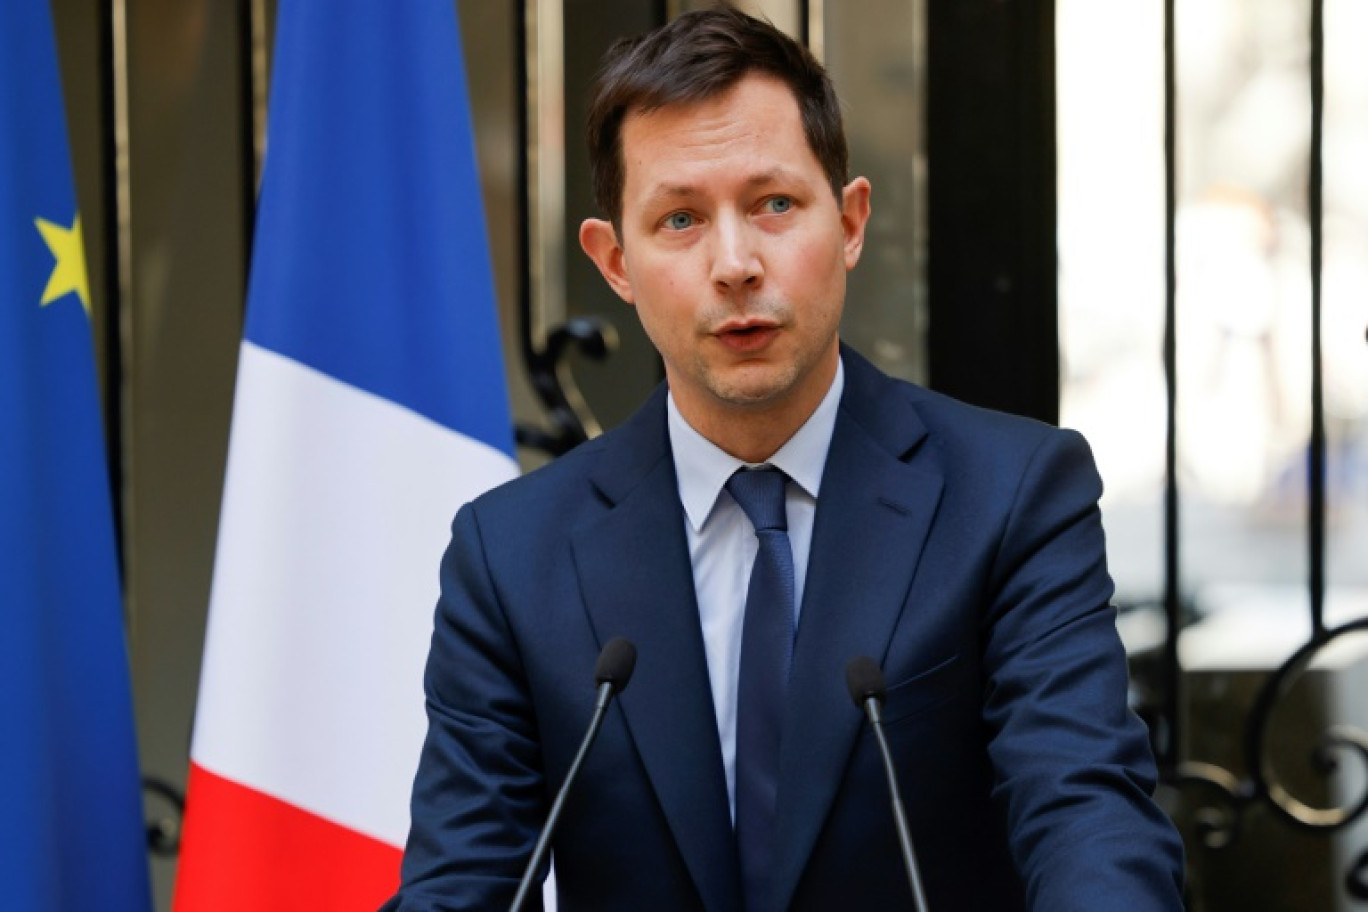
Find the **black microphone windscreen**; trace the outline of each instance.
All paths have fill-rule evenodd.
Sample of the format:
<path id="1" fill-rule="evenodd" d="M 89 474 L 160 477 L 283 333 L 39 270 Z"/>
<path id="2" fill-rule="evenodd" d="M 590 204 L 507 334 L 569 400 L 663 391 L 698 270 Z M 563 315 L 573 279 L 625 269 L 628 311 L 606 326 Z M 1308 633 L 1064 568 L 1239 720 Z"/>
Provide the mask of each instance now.
<path id="1" fill-rule="evenodd" d="M 852 699 L 858 708 L 863 709 L 866 700 L 872 697 L 882 703 L 885 695 L 885 682 L 880 666 L 869 656 L 858 656 L 850 661 L 846 670 L 846 681 Z"/>
<path id="2" fill-rule="evenodd" d="M 636 649 L 632 642 L 622 637 L 614 637 L 605 644 L 598 658 L 595 668 L 595 679 L 598 684 L 610 683 L 615 694 L 621 692 L 627 685 L 633 673 L 637 656 Z"/>

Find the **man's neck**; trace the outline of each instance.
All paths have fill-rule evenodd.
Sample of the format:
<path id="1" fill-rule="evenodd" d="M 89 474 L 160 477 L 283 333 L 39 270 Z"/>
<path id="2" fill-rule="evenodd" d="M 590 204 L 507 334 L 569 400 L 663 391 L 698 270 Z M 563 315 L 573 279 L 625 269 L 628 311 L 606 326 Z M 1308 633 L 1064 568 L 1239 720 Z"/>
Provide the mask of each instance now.
<path id="1" fill-rule="evenodd" d="M 791 420 L 781 420 L 776 416 L 765 413 L 749 413 L 741 410 L 728 422 L 716 422 L 714 427 L 709 427 L 707 422 L 694 427 L 705 437 L 725 452 L 747 463 L 754 464 L 764 463 L 788 441 L 815 409 L 815 403 L 796 423 Z"/>
<path id="2" fill-rule="evenodd" d="M 676 403 L 683 418 L 700 434 L 724 452 L 747 463 L 756 464 L 765 462 L 786 443 L 809 419 L 824 399 L 834 380 L 839 359 L 838 355 L 821 368 L 826 382 L 813 384 L 786 400 L 749 406 L 732 403 L 717 403 L 715 408 L 689 408 L 676 397 Z"/>

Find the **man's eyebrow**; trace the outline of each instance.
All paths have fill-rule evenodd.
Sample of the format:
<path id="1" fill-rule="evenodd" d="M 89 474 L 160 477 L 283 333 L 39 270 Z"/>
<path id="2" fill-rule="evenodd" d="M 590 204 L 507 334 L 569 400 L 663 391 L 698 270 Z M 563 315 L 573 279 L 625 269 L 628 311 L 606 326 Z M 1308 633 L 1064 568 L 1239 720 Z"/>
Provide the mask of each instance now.
<path id="1" fill-rule="evenodd" d="M 659 184 L 645 197 L 649 201 L 660 201 L 678 199 L 684 199 L 694 196 L 697 192 L 695 188 L 689 185 Z"/>
<path id="2" fill-rule="evenodd" d="M 661 183 L 651 190 L 645 198 L 650 202 L 662 202 L 688 199 L 700 194 L 699 188 L 690 184 L 681 184 Z M 781 167 L 775 167 L 752 175 L 745 180 L 745 185 L 750 188 L 762 188 L 773 184 L 801 179 L 797 172 Z"/>
<path id="3" fill-rule="evenodd" d="M 747 179 L 746 184 L 750 187 L 764 187 L 776 183 L 797 181 L 802 179 L 797 173 L 783 167 L 776 167 L 752 176 Z"/>

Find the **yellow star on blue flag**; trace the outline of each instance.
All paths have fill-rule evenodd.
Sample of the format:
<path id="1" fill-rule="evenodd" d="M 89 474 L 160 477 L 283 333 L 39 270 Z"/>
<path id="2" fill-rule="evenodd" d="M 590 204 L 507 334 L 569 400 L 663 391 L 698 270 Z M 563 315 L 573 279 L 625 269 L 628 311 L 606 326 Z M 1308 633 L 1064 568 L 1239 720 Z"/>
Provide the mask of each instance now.
<path id="1" fill-rule="evenodd" d="M 56 261 L 39 303 L 45 306 L 72 292 L 77 294 L 88 318 L 90 314 L 88 283 L 80 215 L 76 214 L 70 229 L 42 218 L 35 219 L 36 226 L 53 255 Z"/>

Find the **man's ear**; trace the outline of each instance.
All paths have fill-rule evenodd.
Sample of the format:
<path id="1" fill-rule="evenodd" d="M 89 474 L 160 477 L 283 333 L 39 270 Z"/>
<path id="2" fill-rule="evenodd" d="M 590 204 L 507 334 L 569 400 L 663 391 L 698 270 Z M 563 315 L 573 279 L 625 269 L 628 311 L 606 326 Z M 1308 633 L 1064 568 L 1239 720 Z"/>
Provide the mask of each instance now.
<path id="1" fill-rule="evenodd" d="M 579 239 L 583 250 L 595 264 L 611 288 L 628 304 L 634 304 L 634 295 L 630 281 L 625 270 L 625 254 L 614 228 L 610 222 L 599 219 L 586 219 L 580 226 Z"/>
<path id="2" fill-rule="evenodd" d="M 841 218 L 845 237 L 844 244 L 844 257 L 847 270 L 853 269 L 859 260 L 863 245 L 866 227 L 871 211 L 870 199 L 871 185 L 865 177 L 856 177 L 843 189 L 842 210 Z"/>

